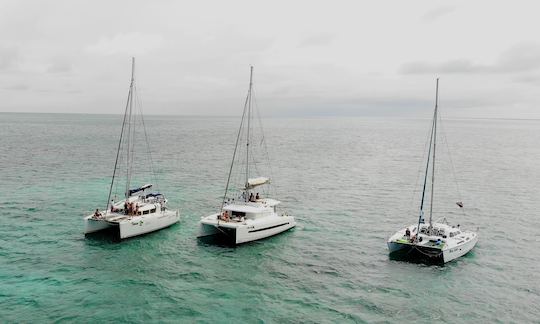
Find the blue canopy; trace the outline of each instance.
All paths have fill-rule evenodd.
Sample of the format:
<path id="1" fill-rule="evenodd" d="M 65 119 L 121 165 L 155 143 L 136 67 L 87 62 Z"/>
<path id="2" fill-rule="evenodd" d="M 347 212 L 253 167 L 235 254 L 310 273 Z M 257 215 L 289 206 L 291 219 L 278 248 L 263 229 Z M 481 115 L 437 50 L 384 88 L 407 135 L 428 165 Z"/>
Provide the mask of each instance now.
<path id="1" fill-rule="evenodd" d="M 152 187 L 152 184 L 146 184 L 142 186 L 137 188 L 131 189 L 129 191 L 129 196 L 131 196 L 136 193 L 147 189 Z"/>
<path id="2" fill-rule="evenodd" d="M 162 194 L 158 192 L 153 192 L 155 193 L 150 193 L 146 195 L 146 198 L 153 197 L 157 197 L 162 196 Z"/>

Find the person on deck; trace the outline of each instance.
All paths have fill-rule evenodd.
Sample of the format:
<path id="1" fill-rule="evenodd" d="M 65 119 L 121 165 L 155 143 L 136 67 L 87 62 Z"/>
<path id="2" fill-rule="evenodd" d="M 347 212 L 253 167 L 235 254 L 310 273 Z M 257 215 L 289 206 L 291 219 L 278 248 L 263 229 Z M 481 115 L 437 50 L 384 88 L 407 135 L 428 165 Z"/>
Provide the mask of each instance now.
<path id="1" fill-rule="evenodd" d="M 101 217 L 101 212 L 100 214 L 99 209 L 96 209 L 95 214 L 94 212 L 94 217 L 98 218 Z"/>
<path id="2" fill-rule="evenodd" d="M 405 236 L 408 237 L 410 237 L 410 233 L 411 235 L 409 228 L 407 228 L 405 232 Z"/>
<path id="3" fill-rule="evenodd" d="M 249 199 L 250 202 L 254 202 L 254 197 L 253 193 L 251 193 Z"/>
<path id="4" fill-rule="evenodd" d="M 256 197 L 255 198 L 256 200 L 260 199 L 259 193 L 256 193 Z"/>
<path id="5" fill-rule="evenodd" d="M 128 213 L 128 204 L 127 199 L 124 204 L 124 212 L 126 216 Z"/>

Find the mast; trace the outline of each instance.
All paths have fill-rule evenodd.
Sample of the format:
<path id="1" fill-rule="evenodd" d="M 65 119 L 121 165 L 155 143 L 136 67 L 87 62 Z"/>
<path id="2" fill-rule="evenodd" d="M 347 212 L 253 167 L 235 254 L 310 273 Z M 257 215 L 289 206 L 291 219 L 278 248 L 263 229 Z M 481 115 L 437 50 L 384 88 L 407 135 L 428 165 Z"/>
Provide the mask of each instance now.
<path id="1" fill-rule="evenodd" d="M 106 212 L 108 210 L 111 199 L 111 196 L 117 168 L 120 150 L 121 150 L 121 145 L 123 138 L 124 131 L 126 123 L 126 120 L 128 116 L 128 110 L 130 106 L 131 97 L 132 91 L 132 85 L 130 85 L 130 90 L 129 88 L 128 96 L 125 109 L 121 132 L 118 144 L 117 152 L 116 157 L 110 188 L 107 201 L 107 206 L 105 209 Z M 134 58 L 131 59 L 133 59 L 132 66 L 132 79 L 131 83 L 133 83 L 133 72 Z"/>
<path id="2" fill-rule="evenodd" d="M 250 79 L 248 95 L 247 128 L 246 152 L 246 172 L 245 179 L 246 197 L 248 196 L 249 192 L 249 155 L 250 135 L 251 121 L 252 115 L 251 117 L 252 103 L 252 82 L 253 70 L 253 66 L 251 66 L 250 69 Z"/>
<path id="3" fill-rule="evenodd" d="M 439 78 L 437 78 L 436 83 L 436 96 L 434 116 L 433 127 L 433 152 L 432 167 L 431 190 L 430 214 L 429 223 L 429 232 L 431 235 L 432 225 L 433 200 L 434 194 L 435 172 L 435 164 L 436 150 L 437 128 L 437 124 L 438 102 L 438 88 Z"/>
<path id="4" fill-rule="evenodd" d="M 418 224 L 418 231 L 424 214 L 423 210 L 424 206 L 426 188 L 427 184 L 427 180 L 428 174 L 431 155 L 431 150 L 433 139 L 433 132 L 434 128 L 433 121 L 432 122 L 432 126 L 430 134 L 430 140 L 427 158 L 426 164 L 426 168 L 424 176 L 424 181 L 422 195 L 420 209 Z"/>
<path id="5" fill-rule="evenodd" d="M 251 75 L 250 77 L 250 86 L 244 103 L 244 107 L 242 116 L 241 121 L 237 135 L 235 146 L 231 163 L 228 176 L 225 190 L 220 210 L 222 211 L 224 206 L 227 195 L 233 168 L 240 139 L 244 125 L 246 114 L 247 109 L 248 111 L 248 105 L 250 101 L 251 87 L 252 81 L 251 83 Z M 246 181 L 246 191 L 247 189 L 247 179 Z M 251 66 L 251 71 L 253 69 Z"/>
<path id="6" fill-rule="evenodd" d="M 134 79 L 135 63 L 135 59 L 136 58 L 132 57 L 132 73 L 128 100 L 129 104 L 128 125 L 127 151 L 127 155 L 126 186 L 125 195 L 126 199 L 129 198 L 129 189 L 131 178 L 131 158 L 132 151 L 131 153 L 132 125 L 132 118 L 133 96 Z"/>

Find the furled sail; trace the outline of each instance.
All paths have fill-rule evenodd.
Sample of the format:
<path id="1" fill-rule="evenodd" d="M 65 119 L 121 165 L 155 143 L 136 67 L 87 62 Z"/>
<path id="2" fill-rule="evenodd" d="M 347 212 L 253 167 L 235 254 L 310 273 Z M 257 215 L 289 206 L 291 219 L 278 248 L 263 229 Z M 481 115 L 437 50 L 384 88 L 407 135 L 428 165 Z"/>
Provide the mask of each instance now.
<path id="1" fill-rule="evenodd" d="M 255 178 L 249 178 L 247 184 L 247 188 L 245 189 L 251 189 L 256 187 L 270 182 L 270 179 L 266 177 L 259 177 Z"/>

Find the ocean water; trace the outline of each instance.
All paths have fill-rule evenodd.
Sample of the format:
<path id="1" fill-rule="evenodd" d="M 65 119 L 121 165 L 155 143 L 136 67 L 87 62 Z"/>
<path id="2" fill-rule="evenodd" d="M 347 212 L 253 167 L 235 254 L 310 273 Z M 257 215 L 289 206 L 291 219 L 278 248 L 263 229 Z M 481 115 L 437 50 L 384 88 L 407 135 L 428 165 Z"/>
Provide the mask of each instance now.
<path id="1" fill-rule="evenodd" d="M 385 240 L 397 230 L 417 220 L 419 178 L 430 119 L 323 118 L 271 118 L 263 120 L 277 191 L 284 209 L 297 218 L 298 228 L 268 239 L 231 248 L 196 240 L 198 218 L 216 211 L 223 192 L 239 119 L 149 116 L 146 120 L 161 191 L 169 197 L 171 207 L 181 209 L 182 222 L 164 230 L 118 243 L 106 236 L 84 238 L 82 217 L 105 204 L 122 117 L 114 115 L 4 114 L 0 115 L 0 322 L 249 322 L 282 323 L 293 322 L 346 323 L 378 322 L 519 323 L 540 322 L 540 216 L 540 121 L 512 120 L 445 120 L 443 124 L 447 141 L 440 145 L 441 168 L 437 175 L 435 214 L 467 228 L 479 229 L 480 241 L 471 253 L 442 267 L 389 260 Z M 457 198 L 464 201 L 466 213 L 462 214 L 454 204 Z M 446 148 L 451 154 L 447 160 L 443 153 Z"/>

